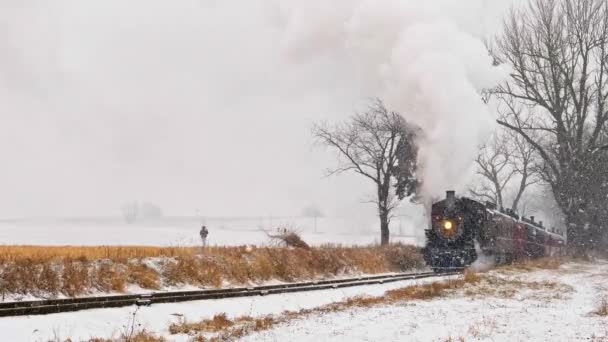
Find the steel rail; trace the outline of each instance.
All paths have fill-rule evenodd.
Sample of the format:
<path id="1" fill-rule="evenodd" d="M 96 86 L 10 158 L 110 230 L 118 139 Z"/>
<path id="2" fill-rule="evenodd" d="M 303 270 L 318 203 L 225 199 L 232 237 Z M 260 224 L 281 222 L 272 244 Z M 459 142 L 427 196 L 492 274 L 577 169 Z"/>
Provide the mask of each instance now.
<path id="1" fill-rule="evenodd" d="M 271 285 L 188 291 L 159 292 L 146 294 L 139 294 L 106 296 L 28 301 L 6 302 L 0 303 L 0 317 L 46 314 L 68 312 L 91 309 L 124 307 L 133 305 L 144 306 L 161 303 L 171 303 L 202 300 L 268 295 L 275 294 L 322 290 L 387 283 L 391 282 L 461 274 L 460 270 L 451 270 L 441 273 L 432 272 L 414 273 L 401 273 L 338 279 L 311 281 Z"/>

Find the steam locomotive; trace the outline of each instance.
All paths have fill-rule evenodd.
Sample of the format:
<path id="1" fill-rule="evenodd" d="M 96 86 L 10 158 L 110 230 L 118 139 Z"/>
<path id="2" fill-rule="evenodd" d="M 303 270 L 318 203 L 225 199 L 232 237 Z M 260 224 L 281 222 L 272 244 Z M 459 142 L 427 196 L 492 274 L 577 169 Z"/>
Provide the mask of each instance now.
<path id="1" fill-rule="evenodd" d="M 426 230 L 427 244 L 423 251 L 424 257 L 427 264 L 437 272 L 445 269 L 466 267 L 474 262 L 481 255 L 492 257 L 497 264 L 508 263 L 520 258 L 534 258 L 559 255 L 563 252 L 566 243 L 564 236 L 551 229 L 546 229 L 541 222 L 535 222 L 533 215 L 530 219 L 521 218 L 510 210 L 498 209 L 495 204 L 488 202 L 483 203 L 464 197 L 457 198 L 454 191 L 447 191 L 445 199 L 433 204 L 431 212 L 431 226 Z"/>

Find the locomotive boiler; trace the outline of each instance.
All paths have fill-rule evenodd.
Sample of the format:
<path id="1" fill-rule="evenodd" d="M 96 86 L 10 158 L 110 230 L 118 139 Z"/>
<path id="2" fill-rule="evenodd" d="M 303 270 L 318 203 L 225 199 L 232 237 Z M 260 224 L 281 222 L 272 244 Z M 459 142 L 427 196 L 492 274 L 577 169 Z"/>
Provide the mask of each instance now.
<path id="1" fill-rule="evenodd" d="M 484 203 L 464 197 L 456 197 L 455 191 L 446 191 L 446 198 L 433 204 L 431 211 L 430 227 L 426 230 L 427 244 L 423 251 L 424 259 L 430 267 L 437 271 L 445 269 L 466 267 L 471 264 L 482 255 L 492 257 L 496 263 L 507 263 L 517 259 L 526 258 L 534 258 L 557 255 L 563 251 L 565 240 L 562 235 L 543 227 L 542 222 L 535 222 L 533 216 L 529 219 L 521 218 L 509 210 L 498 209 L 493 203 Z"/>

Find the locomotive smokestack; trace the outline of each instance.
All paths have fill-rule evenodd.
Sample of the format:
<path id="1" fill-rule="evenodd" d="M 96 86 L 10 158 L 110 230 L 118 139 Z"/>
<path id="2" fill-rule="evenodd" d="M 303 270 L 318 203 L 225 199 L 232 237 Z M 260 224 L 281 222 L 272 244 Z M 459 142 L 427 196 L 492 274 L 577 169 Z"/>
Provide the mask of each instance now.
<path id="1" fill-rule="evenodd" d="M 452 208 L 455 204 L 455 191 L 453 190 L 448 190 L 450 191 L 446 191 L 446 204 L 448 208 Z"/>
<path id="2" fill-rule="evenodd" d="M 535 221 L 535 217 L 534 216 L 530 216 L 530 219 L 533 224 Z"/>

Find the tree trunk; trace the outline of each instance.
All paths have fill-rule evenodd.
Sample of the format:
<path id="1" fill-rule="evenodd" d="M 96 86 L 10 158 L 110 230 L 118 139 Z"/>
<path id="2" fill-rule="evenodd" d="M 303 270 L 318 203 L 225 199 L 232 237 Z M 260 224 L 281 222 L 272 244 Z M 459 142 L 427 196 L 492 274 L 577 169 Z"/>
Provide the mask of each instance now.
<path id="1" fill-rule="evenodd" d="M 513 212 L 519 213 L 518 206 L 522 196 L 525 191 L 527 186 L 528 186 L 527 181 L 528 176 L 526 168 L 524 165 L 524 169 L 522 173 L 522 177 L 516 197 L 513 202 L 511 208 Z"/>
<path id="2" fill-rule="evenodd" d="M 582 237 L 581 230 L 577 225 L 572 224 L 568 226 L 567 231 L 567 239 L 568 253 L 573 256 L 578 257 L 585 257 L 586 252 Z"/>
<path id="3" fill-rule="evenodd" d="M 501 210 L 504 209 L 502 193 L 502 190 L 501 190 L 499 185 L 497 183 L 496 187 L 497 201 L 498 208 Z"/>
<path id="4" fill-rule="evenodd" d="M 575 209 L 565 211 L 567 228 L 567 239 L 568 253 L 576 257 L 586 257 L 591 247 L 591 246 L 585 225 L 583 215 Z"/>
<path id="5" fill-rule="evenodd" d="M 381 245 L 383 246 L 388 245 L 389 241 L 389 224 L 388 213 L 381 213 L 380 215 L 381 231 Z"/>

